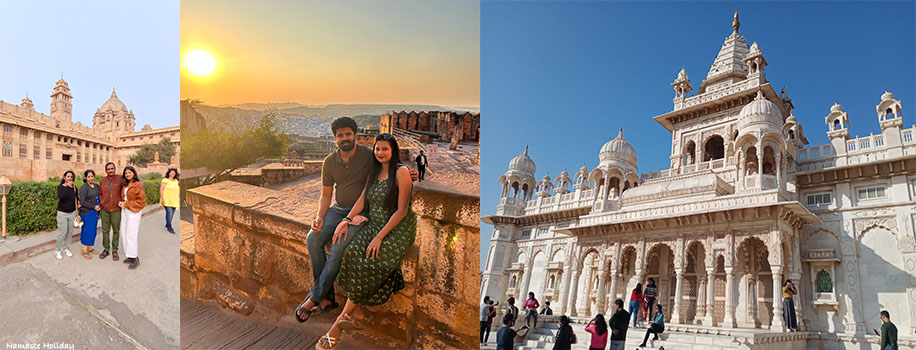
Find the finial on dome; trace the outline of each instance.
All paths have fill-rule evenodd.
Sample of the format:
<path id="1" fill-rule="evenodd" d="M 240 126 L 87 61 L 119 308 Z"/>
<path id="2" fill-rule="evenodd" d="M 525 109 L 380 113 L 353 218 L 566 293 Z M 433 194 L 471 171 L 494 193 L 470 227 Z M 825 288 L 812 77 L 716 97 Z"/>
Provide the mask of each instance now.
<path id="1" fill-rule="evenodd" d="M 734 30 L 735 33 L 737 33 L 740 26 L 738 11 L 736 9 L 734 16 L 734 18 L 732 26 Z"/>
<path id="2" fill-rule="evenodd" d="M 762 99 L 764 98 L 764 94 L 763 94 L 762 90 L 759 90 L 758 89 L 756 98 L 757 100 Z"/>
<path id="3" fill-rule="evenodd" d="M 525 149 L 523 153 L 523 154 L 527 155 L 528 153 L 528 145 L 526 145 Z"/>
<path id="4" fill-rule="evenodd" d="M 619 132 L 617 137 L 619 138 L 623 138 L 622 132 L 623 128 L 621 127 L 620 126 Z"/>
<path id="5" fill-rule="evenodd" d="M 114 88 L 113 86 L 111 97 L 113 98 L 117 97 L 116 94 L 115 86 Z"/>

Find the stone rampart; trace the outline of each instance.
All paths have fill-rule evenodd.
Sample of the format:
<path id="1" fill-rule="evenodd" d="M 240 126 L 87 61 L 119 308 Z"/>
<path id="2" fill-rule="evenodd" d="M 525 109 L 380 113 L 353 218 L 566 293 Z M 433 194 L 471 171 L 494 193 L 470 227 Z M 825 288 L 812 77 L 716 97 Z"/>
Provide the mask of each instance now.
<path id="1" fill-rule="evenodd" d="M 204 300 L 215 300 L 224 307 L 245 315 L 257 315 L 271 322 L 291 322 L 294 308 L 307 296 L 313 280 L 306 241 L 310 220 L 317 210 L 317 198 L 301 198 L 292 202 L 280 200 L 279 191 L 229 181 L 188 190 L 187 195 L 194 217 L 194 238 L 183 239 L 181 254 L 181 292 L 183 296 Z M 425 181 L 414 187 L 412 207 L 418 218 L 416 239 L 402 265 L 407 287 L 392 297 L 387 304 L 368 308 L 367 328 L 361 334 L 388 344 L 394 339 L 398 347 L 418 348 L 476 348 L 478 330 L 476 321 L 479 273 L 479 194 L 476 188 L 476 177 L 458 174 L 440 177 L 449 180 L 448 185 Z M 338 301 L 344 302 L 345 291 L 337 285 Z M 464 192 L 455 188 L 473 189 Z"/>

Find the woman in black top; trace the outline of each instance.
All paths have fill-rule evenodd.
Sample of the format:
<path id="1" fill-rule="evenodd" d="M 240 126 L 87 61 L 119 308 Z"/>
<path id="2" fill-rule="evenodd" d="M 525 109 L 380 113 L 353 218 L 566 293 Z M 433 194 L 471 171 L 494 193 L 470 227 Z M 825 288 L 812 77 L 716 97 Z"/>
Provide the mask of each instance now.
<path id="1" fill-rule="evenodd" d="M 60 184 L 57 188 L 58 203 L 57 208 L 57 215 L 58 233 L 55 251 L 55 258 L 62 259 L 61 251 L 69 257 L 73 257 L 68 246 L 72 243 L 73 225 L 76 218 L 77 200 L 77 191 L 74 185 L 74 181 L 75 175 L 73 171 L 68 170 L 64 174 Z"/>
<path id="2" fill-rule="evenodd" d="M 566 315 L 560 316 L 559 323 L 560 327 L 556 336 L 553 348 L 553 350 L 571 350 L 572 339 L 574 336 L 572 327 L 569 324 L 570 320 Z"/>

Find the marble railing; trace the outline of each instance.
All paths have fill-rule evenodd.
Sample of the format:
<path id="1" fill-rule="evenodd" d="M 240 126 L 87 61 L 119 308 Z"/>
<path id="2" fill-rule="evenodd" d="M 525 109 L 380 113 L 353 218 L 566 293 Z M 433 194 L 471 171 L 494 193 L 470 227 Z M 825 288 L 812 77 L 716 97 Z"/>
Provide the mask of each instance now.
<path id="1" fill-rule="evenodd" d="M 746 80 L 725 88 L 687 98 L 681 103 L 675 105 L 675 110 L 683 109 L 722 98 L 722 97 L 744 91 L 753 86 L 753 81 Z"/>

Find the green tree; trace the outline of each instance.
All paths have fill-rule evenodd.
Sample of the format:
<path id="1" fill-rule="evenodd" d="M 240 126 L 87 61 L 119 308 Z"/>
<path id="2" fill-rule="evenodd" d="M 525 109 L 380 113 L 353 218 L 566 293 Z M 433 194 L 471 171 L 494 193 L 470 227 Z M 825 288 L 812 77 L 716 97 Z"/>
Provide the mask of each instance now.
<path id="1" fill-rule="evenodd" d="M 206 168 L 214 173 L 208 179 L 204 180 L 202 184 L 214 182 L 227 175 L 236 169 L 254 163 L 260 159 L 267 158 L 275 158 L 284 156 L 291 141 L 287 136 L 281 133 L 276 123 L 276 115 L 272 112 L 267 112 L 259 121 L 255 128 L 238 125 L 216 128 L 217 130 L 204 129 L 191 133 L 185 133 L 182 137 L 182 166 L 186 168 Z"/>
<path id="2" fill-rule="evenodd" d="M 129 158 L 129 161 L 134 164 L 143 166 L 154 161 L 154 156 L 156 152 L 158 152 L 160 162 L 167 163 L 171 157 L 175 154 L 175 146 L 171 142 L 169 138 L 163 138 L 159 143 L 142 145 L 140 149 L 134 155 Z"/>

